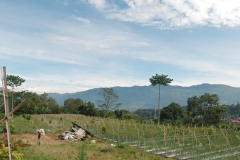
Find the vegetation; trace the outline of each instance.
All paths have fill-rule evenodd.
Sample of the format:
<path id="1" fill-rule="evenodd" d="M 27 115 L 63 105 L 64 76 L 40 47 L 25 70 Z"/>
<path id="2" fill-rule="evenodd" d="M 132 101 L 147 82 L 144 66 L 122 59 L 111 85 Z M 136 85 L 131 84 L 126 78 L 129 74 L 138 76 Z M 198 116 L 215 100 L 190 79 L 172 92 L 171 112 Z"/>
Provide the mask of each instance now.
<path id="1" fill-rule="evenodd" d="M 104 116 L 104 118 L 108 116 L 109 111 L 113 110 L 119 107 L 120 107 L 121 103 L 117 103 L 119 97 L 116 92 L 115 92 L 113 88 L 101 88 L 100 93 L 99 91 L 99 95 L 101 95 L 103 100 L 98 100 L 98 107 L 103 110 Z"/>
<path id="2" fill-rule="evenodd" d="M 83 156 L 84 158 L 91 159 L 154 159 L 162 159 L 162 157 L 174 155 L 178 158 L 188 157 L 191 159 L 236 159 L 240 156 L 239 147 L 239 135 L 240 127 L 224 124 L 217 127 L 211 126 L 207 127 L 201 126 L 173 126 L 168 124 L 160 125 L 144 123 L 140 123 L 130 120 L 117 120 L 117 119 L 94 117 L 95 121 L 92 121 L 93 117 L 89 117 L 77 114 L 49 114 L 45 115 L 33 115 L 30 121 L 25 119 L 21 116 L 15 117 L 10 122 L 17 126 L 15 138 L 25 137 L 21 142 L 29 145 L 25 147 L 19 147 L 19 152 L 24 154 L 27 159 L 68 159 L 72 160 Z M 80 142 L 68 142 L 56 139 L 54 138 L 62 132 L 68 129 L 71 121 L 75 122 L 95 135 L 96 144 L 90 143 L 91 139 L 87 139 L 84 143 Z M 46 132 L 46 136 L 42 136 L 42 143 L 41 147 L 37 147 L 36 142 L 37 136 L 34 131 L 39 127 L 44 128 Z M 33 139 L 26 139 L 26 137 L 34 137 Z M 113 147 L 109 144 L 114 144 L 117 146 Z M 52 123 L 48 123 L 51 119 Z M 162 153 L 162 156 L 157 155 Z"/>
<path id="3" fill-rule="evenodd" d="M 240 117 L 240 103 L 238 102 L 237 104 L 225 105 L 227 106 L 228 116 L 234 119 L 236 119 Z"/>
<path id="4" fill-rule="evenodd" d="M 160 75 L 156 74 L 155 76 L 151 76 L 153 77 L 149 79 L 150 83 L 154 86 L 157 85 L 159 86 L 159 90 L 158 103 L 158 125 L 160 122 L 160 86 L 162 85 L 166 86 L 170 84 L 170 83 L 174 80 L 166 77 L 169 75 L 162 75 L 164 74 Z"/>
<path id="5" fill-rule="evenodd" d="M 162 120 L 166 120 L 175 121 L 179 120 L 180 121 L 184 121 L 185 117 L 185 112 L 183 108 L 178 104 L 174 102 L 172 102 L 172 103 L 168 105 L 169 106 L 163 108 L 161 112 L 161 116 Z"/>
<path id="6" fill-rule="evenodd" d="M 12 85 L 10 82 L 12 89 L 12 96 L 14 95 L 14 101 L 12 97 L 12 103 L 16 105 L 20 103 L 22 99 L 26 99 L 26 103 L 16 112 L 17 117 L 11 117 L 11 133 L 24 134 L 33 135 L 37 128 L 44 128 L 48 134 L 59 134 L 69 128 L 70 122 L 75 122 L 92 133 L 100 144 L 91 144 L 89 140 L 84 143 L 73 143 L 69 144 L 57 142 L 56 146 L 51 143 L 57 139 L 47 139 L 51 142 L 42 149 L 34 147 L 35 143 L 28 144 L 28 141 L 22 144 L 22 139 L 17 140 L 24 146 L 27 146 L 27 149 L 20 147 L 19 151 L 15 141 L 13 144 L 13 156 L 17 159 L 23 159 L 23 155 L 27 159 L 83 159 L 159 159 L 163 158 L 155 156 L 160 154 L 164 157 L 169 157 L 173 156 L 179 159 L 220 159 L 224 158 L 231 159 L 235 159 L 240 157 L 239 146 L 236 140 L 240 140 L 239 136 L 240 127 L 228 125 L 221 120 L 227 116 L 227 112 L 235 116 L 239 116 L 240 109 L 240 104 L 226 106 L 220 104 L 220 99 L 218 95 L 207 93 L 197 96 L 188 97 L 187 102 L 187 106 L 183 107 L 176 102 L 172 102 L 167 106 L 160 109 L 160 85 L 166 86 L 173 81 L 165 75 L 156 75 L 149 79 L 153 86 L 159 85 L 158 108 L 157 112 L 153 109 L 144 110 L 140 109 L 135 112 L 146 118 L 142 118 L 135 115 L 129 111 L 120 109 L 116 110 L 122 103 L 117 103 L 119 96 L 113 88 L 103 88 L 98 92 L 103 100 L 98 100 L 98 109 L 91 101 L 85 102 L 79 98 L 69 98 L 65 100 L 63 106 L 59 106 L 54 98 L 49 97 L 47 93 L 39 95 L 30 91 L 13 92 L 14 87 L 21 85 L 25 80 L 14 83 L 14 78 L 18 79 L 21 77 L 12 77 Z M 1 140 L 3 152 L 0 152 L 0 159 L 6 158 L 8 151 Z M 5 124 L 3 122 L 0 127 L 1 134 L 6 132 Z M 50 151 L 51 147 L 58 151 L 56 156 Z M 3 106 L 0 110 L 4 113 Z M 62 149 L 68 150 L 67 154 Z M 152 114 L 158 117 L 156 120 Z M 4 117 L 2 113 L 0 117 Z M 107 139 L 107 142 L 102 141 Z M 126 155 L 121 153 L 127 153 Z"/>
<path id="7" fill-rule="evenodd" d="M 7 146 L 6 148 L 4 143 L 1 143 L 1 147 L 2 151 L 0 151 L 0 159 L 3 160 L 8 160 L 9 158 L 9 150 Z M 11 154 L 14 159 L 19 160 L 23 160 L 24 159 L 24 155 L 23 154 L 16 151 L 13 151 L 12 154 Z"/>
<path id="8" fill-rule="evenodd" d="M 14 88 L 22 85 L 22 83 L 26 82 L 25 81 L 24 79 L 18 76 L 12 75 L 7 75 L 6 78 L 7 82 L 7 86 L 10 86 L 12 89 L 12 111 L 13 109 L 13 90 Z"/>
<path id="9" fill-rule="evenodd" d="M 194 123 L 192 124 L 202 125 L 202 124 L 206 125 L 210 125 L 219 124 L 217 123 L 221 122 L 222 114 L 227 110 L 226 106 L 219 105 L 219 98 L 217 94 L 210 94 L 206 93 L 198 97 L 195 96 L 188 98 L 187 112 L 188 118 L 188 123 Z"/>

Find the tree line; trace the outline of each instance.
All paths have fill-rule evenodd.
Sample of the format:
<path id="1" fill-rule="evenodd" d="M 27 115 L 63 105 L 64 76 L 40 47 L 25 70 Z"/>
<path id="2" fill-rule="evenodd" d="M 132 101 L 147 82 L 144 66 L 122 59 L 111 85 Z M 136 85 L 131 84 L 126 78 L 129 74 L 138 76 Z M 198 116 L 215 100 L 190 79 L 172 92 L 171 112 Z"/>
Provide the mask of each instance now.
<path id="1" fill-rule="evenodd" d="M 89 101 L 85 102 L 79 98 L 69 98 L 65 100 L 63 106 L 58 105 L 57 101 L 53 97 L 49 97 L 47 93 L 41 94 L 40 95 L 34 92 L 26 91 L 17 91 L 19 92 L 14 91 L 15 88 L 22 85 L 25 81 L 24 79 L 18 76 L 11 75 L 7 75 L 7 85 L 12 88 L 9 96 L 10 108 L 10 112 L 16 106 L 25 98 L 25 102 L 14 114 L 18 115 L 23 114 L 23 115 L 28 114 L 58 114 L 62 113 L 71 114 L 83 114 L 89 116 L 100 116 L 105 118 L 108 117 L 122 119 L 131 119 L 135 117 L 138 119 L 135 115 L 127 110 L 116 109 L 121 106 L 121 103 L 117 103 L 119 97 L 115 91 L 111 88 L 101 88 L 99 94 L 103 98 L 97 102 L 97 108 L 94 103 Z M 2 95 L 0 98 L 0 113 L 2 114 L 1 118 L 4 114 L 4 107 L 3 105 L 4 101 Z"/>
<path id="2" fill-rule="evenodd" d="M 157 123 L 167 122 L 183 124 L 203 125 L 207 125 L 218 124 L 221 120 L 224 114 L 226 115 L 227 111 L 230 113 L 240 113 L 240 104 L 227 106 L 219 104 L 219 98 L 217 94 L 212 94 L 206 93 L 200 96 L 189 97 L 187 101 L 187 106 L 183 107 L 177 103 L 173 102 L 167 106 L 160 109 L 160 85 L 168 86 L 174 79 L 167 78 L 167 75 L 159 75 L 157 74 L 148 80 L 153 86 L 158 85 L 159 89 L 158 104 L 158 110 L 148 109 L 139 109 L 133 113 L 127 110 L 120 110 L 118 109 L 122 104 L 117 102 L 119 97 L 115 91 L 111 88 L 101 88 L 99 95 L 103 98 L 97 102 L 97 108 L 94 103 L 89 101 L 85 102 L 79 98 L 69 98 L 65 100 L 63 106 L 59 106 L 54 98 L 49 97 L 47 93 L 41 94 L 39 95 L 36 93 L 28 91 L 24 91 L 14 92 L 14 88 L 19 86 L 26 81 L 19 76 L 9 75 L 7 77 L 7 85 L 11 87 L 11 104 L 13 110 L 13 106 L 17 106 L 24 98 L 26 101 L 22 107 L 14 113 L 17 114 L 57 114 L 61 113 L 76 114 L 82 114 L 90 116 L 100 116 L 105 118 L 110 117 L 121 119 L 132 119 L 143 120 L 139 117 L 153 120 Z M 4 113 L 4 107 L 0 108 L 1 113 Z M 2 97 L 0 100 L 0 104 L 4 103 Z M 135 115 L 136 114 L 141 117 Z"/>
<path id="3" fill-rule="evenodd" d="M 185 106 L 181 106 L 177 103 L 173 102 L 171 103 L 167 106 L 162 108 L 160 114 L 160 119 L 163 123 L 167 122 L 176 123 L 186 124 L 199 125 L 215 125 L 221 123 L 224 118 L 229 117 L 237 119 L 240 115 L 240 103 L 228 105 L 220 105 L 219 100 L 220 102 L 220 100 L 217 94 L 213 94 L 205 93 L 205 94 L 198 96 L 193 96 L 188 98 L 187 101 L 187 105 Z M 134 112 L 135 113 L 140 116 L 150 119 L 155 119 L 155 122 L 158 116 L 158 112 L 154 109 L 139 109 Z M 154 117 L 155 113 L 156 117 Z"/>
<path id="4" fill-rule="evenodd" d="M 40 95 L 34 92 L 26 91 L 21 91 L 17 92 L 13 92 L 13 106 L 17 106 L 23 99 L 25 99 L 25 103 L 15 112 L 15 115 L 26 114 L 62 114 L 60 113 L 67 114 L 82 114 L 90 116 L 94 116 L 109 117 L 121 119 L 128 119 L 134 115 L 129 111 L 125 110 L 118 109 L 110 110 L 110 106 L 109 105 L 107 109 L 103 107 L 102 108 L 96 107 L 94 103 L 89 101 L 85 103 L 82 99 L 78 98 L 69 98 L 64 101 L 64 105 L 58 105 L 57 101 L 53 98 L 49 97 L 47 93 L 41 94 Z M 4 114 L 4 108 L 2 105 L 0 108 L 0 113 Z M 3 99 L 1 97 L 0 101 L 1 105 L 3 103 Z M 10 99 L 11 101 L 11 96 Z"/>

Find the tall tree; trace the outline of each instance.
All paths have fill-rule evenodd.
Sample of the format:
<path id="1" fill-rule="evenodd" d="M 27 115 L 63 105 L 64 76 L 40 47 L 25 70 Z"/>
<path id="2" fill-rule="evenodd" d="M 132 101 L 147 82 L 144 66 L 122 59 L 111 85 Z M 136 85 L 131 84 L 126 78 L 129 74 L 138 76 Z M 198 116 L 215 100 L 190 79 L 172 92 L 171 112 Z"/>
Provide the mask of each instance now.
<path id="1" fill-rule="evenodd" d="M 200 118 L 205 125 L 217 124 L 218 123 L 221 121 L 221 115 L 228 110 L 227 109 L 225 106 L 219 104 L 219 98 L 217 94 L 213 94 L 205 93 L 202 95 L 201 95 L 198 97 L 195 96 L 188 98 L 187 105 L 187 111 L 190 118 L 189 121 L 194 123 L 194 119 L 198 118 L 198 119 Z"/>
<path id="2" fill-rule="evenodd" d="M 13 109 L 13 90 L 14 88 L 22 85 L 22 83 L 26 82 L 24 81 L 26 80 L 18 76 L 12 75 L 7 75 L 6 80 L 7 78 L 7 86 L 10 86 L 12 89 L 12 111 Z"/>
<path id="3" fill-rule="evenodd" d="M 113 88 L 101 88 L 99 92 L 99 95 L 102 96 L 103 100 L 98 100 L 98 107 L 102 109 L 104 112 L 104 119 L 107 116 L 109 111 L 112 110 L 113 110 L 121 106 L 121 103 L 117 103 L 117 102 L 119 98 L 119 97 L 116 92 L 115 92 Z"/>
<path id="4" fill-rule="evenodd" d="M 149 79 L 150 82 L 153 86 L 158 85 L 159 85 L 159 89 L 158 104 L 158 126 L 160 122 L 160 86 L 162 85 L 167 86 L 174 80 L 166 77 L 168 77 L 168 75 L 162 75 L 164 74 L 160 75 L 156 74 L 155 76 L 151 76 L 153 77 Z"/>
<path id="5" fill-rule="evenodd" d="M 49 109 L 52 114 L 56 114 L 60 113 L 59 105 L 58 105 L 56 100 L 54 98 L 50 97 L 47 99 L 47 104 Z"/>

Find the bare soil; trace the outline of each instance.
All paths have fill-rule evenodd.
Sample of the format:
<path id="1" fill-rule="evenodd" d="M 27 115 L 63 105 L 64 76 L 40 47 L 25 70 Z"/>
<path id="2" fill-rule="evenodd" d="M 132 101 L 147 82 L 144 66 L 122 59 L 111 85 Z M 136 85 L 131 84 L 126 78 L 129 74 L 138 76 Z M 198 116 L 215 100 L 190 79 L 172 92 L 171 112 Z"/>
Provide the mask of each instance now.
<path id="1" fill-rule="evenodd" d="M 38 136 L 37 134 L 19 134 L 15 135 L 11 135 L 11 138 L 17 141 L 18 140 L 20 140 L 27 144 L 34 145 L 36 145 L 37 144 Z M 41 143 L 42 145 L 47 144 L 61 144 L 62 142 L 61 140 L 57 139 L 58 134 L 47 134 L 46 136 L 46 134 L 41 136 Z"/>

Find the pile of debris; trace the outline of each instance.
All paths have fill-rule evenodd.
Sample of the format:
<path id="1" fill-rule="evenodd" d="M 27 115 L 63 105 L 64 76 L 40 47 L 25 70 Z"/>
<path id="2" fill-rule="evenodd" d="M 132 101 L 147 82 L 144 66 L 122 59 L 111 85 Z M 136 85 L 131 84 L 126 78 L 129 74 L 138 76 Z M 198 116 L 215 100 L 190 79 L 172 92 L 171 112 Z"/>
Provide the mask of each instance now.
<path id="1" fill-rule="evenodd" d="M 89 131 L 80 126 L 73 122 L 70 122 L 73 124 L 68 131 L 66 131 L 62 133 L 58 136 L 59 139 L 66 140 L 77 140 L 75 141 L 86 140 L 84 139 L 89 138 L 93 136 Z"/>

